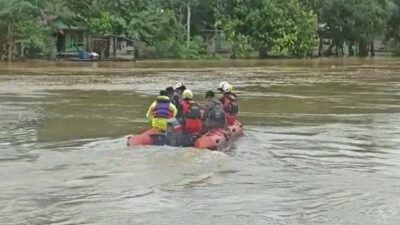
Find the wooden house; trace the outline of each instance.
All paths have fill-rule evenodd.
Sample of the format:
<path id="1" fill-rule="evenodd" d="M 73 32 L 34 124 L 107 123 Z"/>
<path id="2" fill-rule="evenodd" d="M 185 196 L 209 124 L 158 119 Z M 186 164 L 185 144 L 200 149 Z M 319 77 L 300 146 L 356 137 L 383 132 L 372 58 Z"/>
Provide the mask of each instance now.
<path id="1" fill-rule="evenodd" d="M 135 41 L 126 37 L 122 36 L 114 35 L 107 35 L 105 36 L 91 37 L 89 46 L 91 51 L 96 52 L 100 54 L 100 58 L 105 59 L 109 58 L 112 59 L 123 59 L 130 60 L 135 59 L 136 52 L 135 49 Z"/>
<path id="2" fill-rule="evenodd" d="M 55 53 L 57 58 L 72 57 L 78 57 L 80 52 L 88 51 L 88 33 L 86 29 L 82 26 L 75 24 L 68 24 L 63 21 L 57 18 L 53 23 L 53 36 L 55 41 L 54 48 Z"/>

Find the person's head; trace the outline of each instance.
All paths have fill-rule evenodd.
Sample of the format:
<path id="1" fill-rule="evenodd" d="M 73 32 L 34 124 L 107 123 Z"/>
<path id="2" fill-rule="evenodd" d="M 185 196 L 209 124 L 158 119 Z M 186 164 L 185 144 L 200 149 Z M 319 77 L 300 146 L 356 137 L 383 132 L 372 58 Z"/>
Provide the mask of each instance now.
<path id="1" fill-rule="evenodd" d="M 183 93 L 184 90 L 186 90 L 185 84 L 184 86 L 183 83 L 177 83 L 175 86 L 175 90 L 179 92 L 179 93 Z"/>
<path id="2" fill-rule="evenodd" d="M 223 89 L 225 85 L 230 84 L 228 82 L 224 81 L 222 82 L 218 85 L 218 89 L 217 90 L 221 92 L 223 92 Z"/>
<path id="3" fill-rule="evenodd" d="M 161 90 L 159 94 L 161 96 L 168 96 L 167 92 L 165 90 Z"/>
<path id="4" fill-rule="evenodd" d="M 233 89 L 233 86 L 229 84 L 225 84 L 227 85 L 224 85 L 223 89 L 224 93 L 232 93 Z"/>
<path id="5" fill-rule="evenodd" d="M 167 86 L 166 91 L 168 95 L 173 95 L 174 92 L 174 88 L 172 87 L 168 87 Z"/>
<path id="6" fill-rule="evenodd" d="M 186 100 L 190 100 L 193 99 L 193 94 L 191 90 L 187 89 L 185 90 L 184 90 L 182 94 L 182 98 Z"/>
<path id="7" fill-rule="evenodd" d="M 205 97 L 205 99 L 211 99 L 215 97 L 215 93 L 212 91 L 207 91 Z"/>

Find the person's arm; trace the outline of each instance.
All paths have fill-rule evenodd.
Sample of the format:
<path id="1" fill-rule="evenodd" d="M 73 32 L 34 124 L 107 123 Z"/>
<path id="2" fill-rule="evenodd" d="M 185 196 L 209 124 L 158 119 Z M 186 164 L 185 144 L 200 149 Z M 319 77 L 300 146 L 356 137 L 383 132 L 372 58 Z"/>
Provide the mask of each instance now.
<path id="1" fill-rule="evenodd" d="M 177 117 L 176 116 L 178 112 L 177 107 L 172 103 L 170 103 L 170 110 L 173 114 L 173 117 Z"/>
<path id="2" fill-rule="evenodd" d="M 176 94 L 174 94 L 173 99 L 174 99 L 174 103 L 176 106 L 180 104 L 180 97 Z"/>
<path id="3" fill-rule="evenodd" d="M 225 100 L 225 96 L 223 96 L 218 100 L 224 105 Z"/>
<path id="4" fill-rule="evenodd" d="M 154 109 L 156 105 L 156 102 L 153 102 L 150 106 L 146 114 L 146 118 L 149 120 L 153 118 L 154 117 L 153 112 Z"/>
<path id="5" fill-rule="evenodd" d="M 209 102 L 208 104 L 207 102 L 206 108 L 203 115 L 202 119 L 203 121 L 208 117 L 208 113 L 209 114 L 211 109 L 213 108 L 214 104 L 213 102 Z"/>
<path id="6" fill-rule="evenodd" d="M 182 106 L 181 102 L 179 102 L 174 106 L 176 106 L 176 110 L 177 112 L 176 116 L 178 117 L 182 117 Z"/>
<path id="7" fill-rule="evenodd" d="M 209 104 L 206 104 L 204 112 L 203 112 L 201 120 L 204 121 L 207 116 L 209 112 Z"/>

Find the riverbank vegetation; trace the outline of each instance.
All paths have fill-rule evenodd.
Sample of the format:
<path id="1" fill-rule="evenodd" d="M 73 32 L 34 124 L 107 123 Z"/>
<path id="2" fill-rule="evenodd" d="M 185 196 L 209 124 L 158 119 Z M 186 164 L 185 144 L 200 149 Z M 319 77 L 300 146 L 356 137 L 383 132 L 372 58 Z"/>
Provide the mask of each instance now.
<path id="1" fill-rule="evenodd" d="M 135 50 L 154 58 L 176 58 L 193 59 L 209 57 L 216 57 L 217 53 L 224 53 L 234 58 L 258 57 L 283 56 L 297 57 L 342 55 L 357 56 L 375 56 L 376 44 L 377 39 L 400 56 L 400 0 L 310 0 L 154 0 L 0 0 L 0 60 L 10 60 L 41 55 L 54 57 L 59 51 L 67 51 L 59 46 L 62 41 L 70 41 L 77 52 L 94 50 L 99 42 L 91 41 L 91 37 L 113 37 L 124 38 L 132 42 Z M 68 31 L 73 31 L 70 37 L 59 38 Z M 77 34 L 81 35 L 83 41 L 79 41 Z M 97 38 L 92 40 L 105 40 Z"/>

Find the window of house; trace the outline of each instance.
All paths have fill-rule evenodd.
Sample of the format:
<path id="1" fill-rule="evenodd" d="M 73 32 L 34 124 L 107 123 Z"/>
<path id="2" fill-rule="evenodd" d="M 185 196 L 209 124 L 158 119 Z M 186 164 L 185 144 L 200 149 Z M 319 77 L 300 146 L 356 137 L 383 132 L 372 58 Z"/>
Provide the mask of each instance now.
<path id="1" fill-rule="evenodd" d="M 73 33 L 72 36 L 72 47 L 80 47 L 84 46 L 84 42 L 83 33 Z"/>

